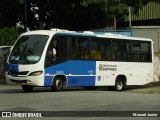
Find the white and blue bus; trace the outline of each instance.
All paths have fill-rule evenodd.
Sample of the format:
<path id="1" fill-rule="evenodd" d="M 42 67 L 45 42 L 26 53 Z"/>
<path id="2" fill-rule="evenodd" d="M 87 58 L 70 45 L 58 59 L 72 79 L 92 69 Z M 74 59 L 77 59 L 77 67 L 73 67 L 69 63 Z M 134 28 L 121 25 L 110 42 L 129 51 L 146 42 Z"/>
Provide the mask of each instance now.
<path id="1" fill-rule="evenodd" d="M 77 32 L 58 30 L 39 30 L 37 31 L 31 31 L 20 35 L 18 39 L 15 43 L 9 56 L 7 63 L 6 79 L 9 84 L 11 83 L 20 84 L 22 85 L 22 89 L 27 92 L 32 91 L 34 87 L 42 86 L 47 87 L 51 87 L 53 91 L 61 91 L 65 87 L 78 86 L 82 86 L 88 89 L 95 89 L 99 86 L 107 86 L 115 89 L 119 91 L 123 90 L 124 86 L 135 85 L 143 85 L 153 81 L 153 42 L 151 39 L 130 37 L 120 35 L 108 34 L 100 35 L 89 32 L 77 33 Z"/>

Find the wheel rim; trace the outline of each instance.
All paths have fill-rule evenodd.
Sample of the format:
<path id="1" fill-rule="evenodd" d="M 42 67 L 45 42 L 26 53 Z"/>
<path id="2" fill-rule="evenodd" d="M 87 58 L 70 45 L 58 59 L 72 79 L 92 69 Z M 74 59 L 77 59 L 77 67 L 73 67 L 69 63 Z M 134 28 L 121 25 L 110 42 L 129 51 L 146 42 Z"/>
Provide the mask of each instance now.
<path id="1" fill-rule="evenodd" d="M 117 85 L 117 90 L 122 90 L 123 86 L 123 83 L 121 81 L 117 81 L 116 87 Z"/>
<path id="2" fill-rule="evenodd" d="M 56 80 L 56 88 L 61 89 L 62 88 L 62 84 L 61 80 L 57 79 L 59 80 Z"/>

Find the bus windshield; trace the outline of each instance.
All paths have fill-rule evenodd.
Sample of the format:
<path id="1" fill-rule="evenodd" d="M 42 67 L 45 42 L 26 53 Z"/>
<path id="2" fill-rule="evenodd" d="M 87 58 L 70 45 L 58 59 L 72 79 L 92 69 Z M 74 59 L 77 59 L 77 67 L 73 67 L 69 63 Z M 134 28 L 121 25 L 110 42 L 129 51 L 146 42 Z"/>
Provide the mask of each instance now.
<path id="1" fill-rule="evenodd" d="M 50 36 L 44 35 L 25 35 L 27 36 L 23 36 L 19 38 L 12 51 L 9 58 L 9 62 L 13 64 L 32 64 L 37 63 L 40 59 L 42 55 L 44 48 L 49 37 Z"/>

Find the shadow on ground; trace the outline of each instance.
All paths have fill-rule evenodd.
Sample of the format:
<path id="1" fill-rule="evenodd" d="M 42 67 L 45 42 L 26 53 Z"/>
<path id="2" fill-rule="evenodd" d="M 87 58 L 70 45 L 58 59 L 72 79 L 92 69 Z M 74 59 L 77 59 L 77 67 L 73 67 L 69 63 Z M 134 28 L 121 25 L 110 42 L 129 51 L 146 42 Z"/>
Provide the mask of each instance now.
<path id="1" fill-rule="evenodd" d="M 154 82 L 141 86 L 129 86 L 125 88 L 124 92 L 131 92 L 146 93 L 156 93 L 160 94 L 160 81 L 158 82 Z M 1 87 L 0 93 L 25 93 L 22 89 L 20 85 L 11 85 L 1 84 L 0 83 Z M 63 88 L 65 89 L 61 92 L 68 92 L 75 91 L 73 92 L 77 91 L 75 92 L 82 91 L 112 91 L 107 88 L 109 87 L 100 87 L 96 90 L 87 90 L 83 88 L 85 87 L 70 87 L 68 88 Z M 46 87 L 35 87 L 32 92 L 32 93 L 45 92 L 52 92 L 50 87 L 44 88 Z"/>

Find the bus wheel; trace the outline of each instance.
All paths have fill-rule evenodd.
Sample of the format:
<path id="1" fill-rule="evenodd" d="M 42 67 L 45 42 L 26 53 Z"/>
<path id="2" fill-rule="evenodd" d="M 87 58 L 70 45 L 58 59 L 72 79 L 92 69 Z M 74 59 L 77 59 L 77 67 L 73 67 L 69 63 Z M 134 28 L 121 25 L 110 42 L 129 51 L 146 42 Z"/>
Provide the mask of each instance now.
<path id="1" fill-rule="evenodd" d="M 54 80 L 52 87 L 52 91 L 57 92 L 59 92 L 63 90 L 63 82 L 61 78 L 60 77 L 56 77 Z"/>
<path id="2" fill-rule="evenodd" d="M 124 80 L 118 79 L 117 78 L 115 85 L 115 90 L 120 91 L 122 91 L 123 90 L 125 85 L 123 81 Z"/>
<path id="3" fill-rule="evenodd" d="M 24 92 L 31 92 L 32 91 L 34 87 L 33 86 L 23 85 L 22 84 L 22 88 Z"/>

